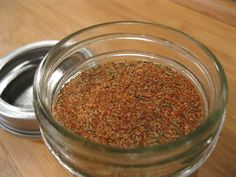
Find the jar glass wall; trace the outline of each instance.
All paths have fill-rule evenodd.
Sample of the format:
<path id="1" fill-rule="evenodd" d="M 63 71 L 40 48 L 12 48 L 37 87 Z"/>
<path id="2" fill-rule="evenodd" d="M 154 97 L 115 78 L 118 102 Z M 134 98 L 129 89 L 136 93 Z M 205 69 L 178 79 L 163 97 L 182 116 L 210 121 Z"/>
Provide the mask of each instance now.
<path id="1" fill-rule="evenodd" d="M 191 37 L 181 32 L 171 28 L 156 24 L 137 22 L 114 22 L 93 26 L 77 32 L 67 37 L 61 41 L 49 52 L 41 63 L 36 74 L 34 84 L 34 106 L 43 138 L 50 150 L 60 163 L 74 174 L 79 176 L 80 175 L 101 177 L 112 176 L 133 176 L 168 176 L 189 175 L 200 166 L 213 150 L 216 143 L 224 121 L 227 98 L 227 85 L 224 72 L 220 64 L 214 55 L 202 44 Z M 202 124 L 195 130 L 191 133 L 167 144 L 142 148 L 124 149 L 111 147 L 94 143 L 79 136 L 66 129 L 54 118 L 53 111 L 53 105 L 55 99 L 63 85 L 75 74 L 86 68 L 92 67 L 106 61 L 119 60 L 123 58 L 128 59 L 137 59 L 162 63 L 170 66 L 183 73 L 195 83 L 204 99 L 206 111 L 206 117 Z"/>

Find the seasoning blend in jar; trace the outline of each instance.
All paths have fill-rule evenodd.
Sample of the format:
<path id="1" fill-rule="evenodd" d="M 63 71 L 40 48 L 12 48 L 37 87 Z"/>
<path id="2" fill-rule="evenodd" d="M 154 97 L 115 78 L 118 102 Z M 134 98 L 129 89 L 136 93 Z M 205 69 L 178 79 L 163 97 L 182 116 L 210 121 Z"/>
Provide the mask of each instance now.
<path id="1" fill-rule="evenodd" d="M 182 32 L 161 25 L 139 22 L 115 22 L 98 25 L 79 31 L 69 36 L 57 44 L 47 55 L 41 63 L 36 74 L 34 85 L 34 106 L 39 123 L 43 139 L 57 160 L 76 176 L 114 177 L 167 176 L 186 176 L 194 172 L 208 157 L 214 148 L 224 121 L 227 96 L 227 84 L 223 69 L 214 55 L 202 44 Z"/>
<path id="2" fill-rule="evenodd" d="M 168 143 L 180 137 L 189 133 L 199 126 L 203 119 L 204 105 L 203 99 L 192 82 L 179 72 L 167 66 L 151 62 L 134 60 L 135 61 L 122 61 L 108 62 L 83 71 L 64 86 L 56 101 L 54 109 L 55 117 L 67 128 L 71 130 L 75 133 L 97 143 L 122 148 L 146 147 L 151 145 Z"/>

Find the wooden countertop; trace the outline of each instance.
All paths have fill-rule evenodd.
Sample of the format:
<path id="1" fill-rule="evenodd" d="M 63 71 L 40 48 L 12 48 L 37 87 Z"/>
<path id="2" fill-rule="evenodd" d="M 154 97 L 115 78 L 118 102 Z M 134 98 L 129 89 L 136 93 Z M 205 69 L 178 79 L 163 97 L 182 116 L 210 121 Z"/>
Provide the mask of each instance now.
<path id="1" fill-rule="evenodd" d="M 39 0 L 35 1 L 31 0 L 0 0 L 0 57 L 14 49 L 25 44 L 35 41 L 51 39 L 61 39 L 69 34 L 73 32 L 92 25 L 104 22 L 122 20 L 139 20 L 159 23 L 173 27 L 185 32 L 202 42 L 212 50 L 218 57 L 225 70 L 228 79 L 229 89 L 228 111 L 226 120 L 218 143 L 213 153 L 206 162 L 192 177 L 232 177 L 236 176 L 236 2 L 225 0 L 156 0 L 135 0 L 137 1 L 113 0 L 108 1 L 102 0 Z M 0 177 L 68 177 L 72 176 L 55 160 L 41 140 L 36 140 L 19 137 L 6 132 L 0 128 Z"/>

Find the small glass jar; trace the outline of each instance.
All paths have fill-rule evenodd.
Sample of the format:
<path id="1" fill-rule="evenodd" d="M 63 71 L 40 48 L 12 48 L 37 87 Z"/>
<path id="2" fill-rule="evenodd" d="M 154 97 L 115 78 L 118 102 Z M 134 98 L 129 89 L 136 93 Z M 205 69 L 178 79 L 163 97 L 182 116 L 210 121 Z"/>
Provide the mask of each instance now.
<path id="1" fill-rule="evenodd" d="M 60 163 L 72 173 L 77 176 L 112 177 L 142 177 L 186 176 L 192 173 L 206 160 L 213 150 L 216 144 L 223 125 L 226 110 L 227 94 L 227 84 L 225 75 L 221 65 L 215 56 L 202 44 L 186 34 L 177 30 L 162 25 L 140 22 L 112 22 L 93 26 L 74 33 L 59 42 L 46 56 L 41 63 L 36 74 L 34 84 L 34 106 L 39 123 L 42 136 L 46 144 L 52 153 Z M 123 58 L 127 59 L 138 59 L 162 63 L 169 65 L 183 73 L 194 82 L 203 96 L 206 110 L 206 118 L 198 128 L 189 134 L 167 144 L 141 148 L 122 149 L 99 144 L 89 141 L 65 128 L 54 118 L 53 109 L 54 101 L 60 90 L 68 79 L 85 68 L 93 67 L 105 61 L 118 60 Z"/>

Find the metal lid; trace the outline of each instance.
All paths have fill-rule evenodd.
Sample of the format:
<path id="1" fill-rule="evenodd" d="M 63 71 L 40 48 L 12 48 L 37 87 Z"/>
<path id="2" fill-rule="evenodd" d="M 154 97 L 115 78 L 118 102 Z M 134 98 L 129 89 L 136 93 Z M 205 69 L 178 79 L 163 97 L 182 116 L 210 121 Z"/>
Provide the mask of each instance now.
<path id="1" fill-rule="evenodd" d="M 40 136 L 39 127 L 35 115 L 32 100 L 33 102 L 32 86 L 35 72 L 40 62 L 52 46 L 53 46 L 59 41 L 42 41 L 38 42 L 35 42 L 19 48 L 0 59 L 0 124 L 3 128 L 12 133 L 25 136 L 34 137 Z"/>

